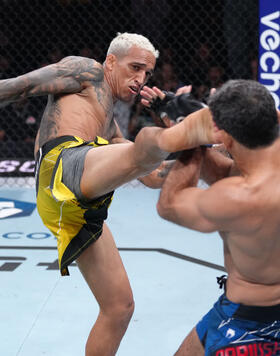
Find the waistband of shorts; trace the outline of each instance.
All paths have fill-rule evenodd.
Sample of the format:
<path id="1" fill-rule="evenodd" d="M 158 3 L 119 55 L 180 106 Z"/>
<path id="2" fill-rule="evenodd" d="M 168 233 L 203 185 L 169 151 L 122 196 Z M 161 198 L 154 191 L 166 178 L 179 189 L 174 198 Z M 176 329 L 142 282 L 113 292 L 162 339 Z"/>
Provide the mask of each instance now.
<path id="1" fill-rule="evenodd" d="M 272 322 L 276 320 L 280 320 L 280 304 L 269 306 L 255 306 L 235 303 L 231 301 L 223 294 L 220 298 L 220 302 L 222 307 L 224 305 L 228 309 L 229 307 L 232 311 L 231 317 L 234 318 L 247 320 L 265 323 Z"/>
<path id="2" fill-rule="evenodd" d="M 243 305 L 241 304 L 238 308 L 233 315 L 234 318 L 244 319 L 251 320 L 259 322 L 272 322 L 276 320 L 280 320 L 280 304 L 271 306 L 253 306 Z"/>
<path id="3" fill-rule="evenodd" d="M 38 159 L 40 155 L 41 160 L 47 153 L 60 144 L 69 141 L 77 141 L 77 139 L 73 136 L 69 135 L 65 135 L 53 139 L 45 143 L 36 154 L 36 162 Z"/>

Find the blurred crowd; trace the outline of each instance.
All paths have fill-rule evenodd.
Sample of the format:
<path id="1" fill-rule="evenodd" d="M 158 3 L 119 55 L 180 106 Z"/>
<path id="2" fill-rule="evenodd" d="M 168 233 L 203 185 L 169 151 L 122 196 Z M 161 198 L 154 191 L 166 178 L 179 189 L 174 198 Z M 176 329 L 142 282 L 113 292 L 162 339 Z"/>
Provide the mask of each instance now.
<path id="1" fill-rule="evenodd" d="M 226 73 L 225 68 L 217 62 L 213 61 L 211 53 L 211 47 L 206 43 L 201 43 L 197 49 L 195 54 L 191 61 L 187 64 L 186 69 L 182 75 L 182 70 L 179 71 L 176 65 L 175 57 L 170 48 L 166 48 L 162 49 L 154 75 L 148 84 L 150 86 L 156 86 L 162 90 L 176 92 L 179 87 L 192 84 L 192 95 L 197 99 L 201 101 L 206 102 L 211 88 L 218 88 L 228 79 Z M 9 146 L 8 151 L 12 151 L 21 154 L 16 147 L 20 141 L 24 145 L 25 149 L 23 150 L 28 157 L 32 156 L 33 145 L 46 102 L 46 97 L 38 97 L 27 99 L 11 104 L 0 110 L 0 142 L 6 142 Z M 155 125 L 155 121 L 151 114 L 141 103 L 139 97 L 135 102 L 131 104 L 121 102 L 117 102 L 114 109 L 114 115 L 124 136 L 132 141 L 142 127 L 147 126 Z M 59 48 L 54 48 L 48 55 L 43 62 L 38 64 L 38 68 L 57 62 L 62 59 L 64 55 Z M 4 56 L 0 56 L 0 76 L 2 80 L 13 76 L 8 58 Z M 98 48 L 92 49 L 88 47 L 83 47 L 78 55 L 96 59 L 100 61 L 102 57 L 102 53 Z M 257 57 L 252 57 L 250 63 L 250 78 L 256 80 L 258 71 L 257 67 L 258 63 Z M 7 148 L 0 153 L 3 157 L 7 152 Z"/>
<path id="2" fill-rule="evenodd" d="M 0 25 L 0 79 L 6 79 L 57 62 L 67 55 L 76 55 L 93 58 L 102 64 L 105 58 L 107 45 L 116 34 L 124 31 L 141 33 L 151 39 L 161 53 L 153 77 L 148 84 L 167 91 L 174 91 L 185 85 L 192 84 L 192 94 L 197 100 L 206 101 L 211 87 L 217 88 L 230 78 L 258 79 L 258 58 L 256 49 L 258 40 L 258 8 L 254 0 L 238 1 L 225 0 L 222 4 L 219 0 L 195 0 L 183 2 L 178 0 L 173 1 L 163 0 L 159 4 L 158 0 L 120 0 L 118 4 L 111 0 L 106 2 L 86 0 L 63 0 L 47 1 L 13 0 L 0 2 L 3 27 Z M 32 157 L 35 137 L 46 102 L 46 96 L 14 103 L 0 110 L 0 156 L 5 157 Z M 133 141 L 141 127 L 156 124 L 148 109 L 143 108 L 139 99 L 132 105 L 119 102 L 115 104 L 115 117 L 125 137 Z M 13 11 L 16 4 L 18 11 Z"/>

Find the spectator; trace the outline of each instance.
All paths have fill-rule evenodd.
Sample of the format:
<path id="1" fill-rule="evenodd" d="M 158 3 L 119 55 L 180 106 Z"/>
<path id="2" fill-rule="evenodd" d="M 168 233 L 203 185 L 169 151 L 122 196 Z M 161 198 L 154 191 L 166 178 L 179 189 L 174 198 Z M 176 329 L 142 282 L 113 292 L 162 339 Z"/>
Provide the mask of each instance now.
<path id="1" fill-rule="evenodd" d="M 193 57 L 189 64 L 189 70 L 188 79 L 192 84 L 192 85 L 197 87 L 202 84 L 205 83 L 208 73 L 210 65 L 210 63 L 212 59 L 210 47 L 206 42 L 203 42 L 199 44 L 199 45 L 196 49 L 195 55 Z"/>
<path id="2" fill-rule="evenodd" d="M 205 84 L 200 84 L 194 91 L 194 95 L 197 100 L 202 101 L 204 102 L 205 100 L 209 95 L 209 87 Z"/>
<path id="3" fill-rule="evenodd" d="M 11 67 L 9 59 L 6 56 L 0 55 L 0 79 L 5 79 L 10 77 L 11 73 Z"/>
<path id="4" fill-rule="evenodd" d="M 207 79 L 206 83 L 209 89 L 212 88 L 217 88 L 221 86 L 224 82 L 224 70 L 221 66 L 217 64 L 214 64 L 210 66 L 207 74 Z"/>
<path id="5" fill-rule="evenodd" d="M 257 57 L 253 57 L 250 62 L 251 74 L 251 79 L 254 80 L 258 81 L 258 59 Z"/>
<path id="6" fill-rule="evenodd" d="M 227 52 L 230 75 L 231 79 L 237 79 L 241 78 L 246 79 L 250 78 L 250 50 L 256 50 L 258 46 L 258 2 L 254 0 L 249 0 L 245 1 L 241 0 L 226 0 L 224 3 L 224 30 L 227 48 Z M 238 26 L 236 20 L 238 17 Z"/>
<path id="7" fill-rule="evenodd" d="M 48 63 L 56 63 L 60 61 L 64 56 L 64 55 L 59 47 L 52 47 L 54 48 L 50 51 L 49 52 L 47 56 Z"/>
<path id="8" fill-rule="evenodd" d="M 172 7 L 172 6 L 168 0 L 161 0 L 160 5 L 158 0 L 132 0 L 131 4 L 132 16 L 134 23 L 135 31 L 141 33 L 146 34 L 152 36 L 155 42 L 159 43 L 163 42 L 165 34 L 164 30 L 166 27 L 166 22 L 168 21 Z"/>
<path id="9" fill-rule="evenodd" d="M 39 112 L 38 108 L 34 105 L 34 101 L 29 101 L 26 99 L 16 102 L 9 106 L 1 109 L 0 114 L 0 126 L 5 133 L 1 135 L 3 140 L 22 141 L 29 142 L 33 144 L 35 140 L 36 134 L 38 128 L 39 118 Z"/>
<path id="10" fill-rule="evenodd" d="M 179 79 L 174 67 L 171 63 L 167 62 L 163 62 L 159 68 L 159 69 L 155 75 L 155 85 L 163 90 L 168 91 L 176 92 L 178 88 L 184 86 L 184 83 Z"/>

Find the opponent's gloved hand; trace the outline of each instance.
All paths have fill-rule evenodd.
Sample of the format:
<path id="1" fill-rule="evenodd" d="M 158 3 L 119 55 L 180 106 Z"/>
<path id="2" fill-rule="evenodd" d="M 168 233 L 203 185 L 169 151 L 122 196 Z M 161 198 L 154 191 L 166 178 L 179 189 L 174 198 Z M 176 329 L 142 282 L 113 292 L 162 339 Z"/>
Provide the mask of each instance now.
<path id="1" fill-rule="evenodd" d="M 189 93 L 185 93 L 177 96 L 173 93 L 169 92 L 164 92 L 166 95 L 162 101 L 159 97 L 152 103 L 150 108 L 159 116 L 162 118 L 167 115 L 171 120 L 176 122 L 179 117 L 183 117 L 187 116 L 193 112 L 201 109 L 206 106 L 206 105 L 199 101 L 194 99 Z"/>

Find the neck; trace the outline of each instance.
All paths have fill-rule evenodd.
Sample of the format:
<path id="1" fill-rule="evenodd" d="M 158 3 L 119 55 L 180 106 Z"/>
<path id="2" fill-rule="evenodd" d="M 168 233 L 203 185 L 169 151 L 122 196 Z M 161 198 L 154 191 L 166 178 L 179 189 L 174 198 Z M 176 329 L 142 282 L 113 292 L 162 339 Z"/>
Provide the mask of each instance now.
<path id="1" fill-rule="evenodd" d="M 112 96 L 113 100 L 113 104 L 114 103 L 118 100 L 115 94 L 113 94 L 117 91 L 114 90 L 114 83 L 112 77 L 108 71 L 107 72 L 105 67 L 104 69 L 104 77 L 105 81 L 108 85 L 108 86 L 110 89 Z"/>
<path id="2" fill-rule="evenodd" d="M 242 175 L 246 176 L 260 173 L 265 173 L 268 167 L 275 164 L 279 165 L 280 161 L 279 150 L 280 152 L 280 139 L 277 139 L 274 143 L 266 147 L 264 147 L 253 149 L 246 148 L 245 146 L 238 144 L 234 145 L 229 151 L 233 158 Z"/>

